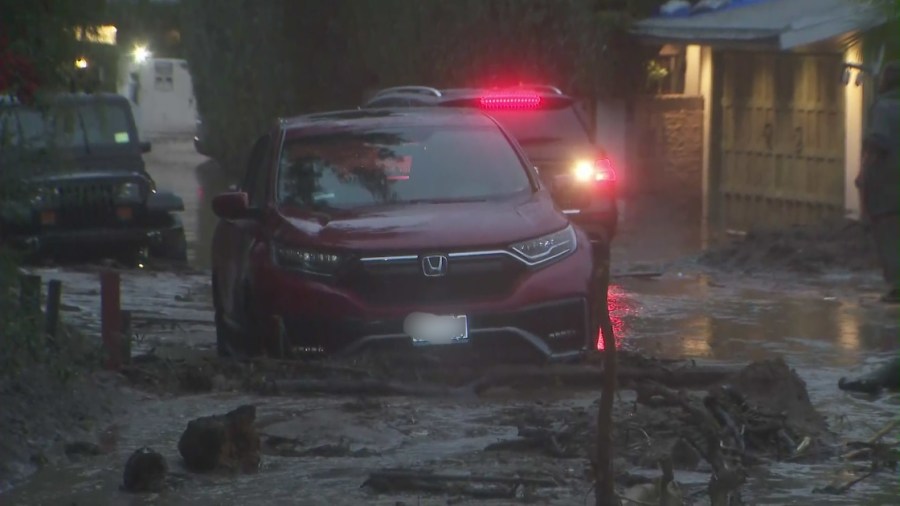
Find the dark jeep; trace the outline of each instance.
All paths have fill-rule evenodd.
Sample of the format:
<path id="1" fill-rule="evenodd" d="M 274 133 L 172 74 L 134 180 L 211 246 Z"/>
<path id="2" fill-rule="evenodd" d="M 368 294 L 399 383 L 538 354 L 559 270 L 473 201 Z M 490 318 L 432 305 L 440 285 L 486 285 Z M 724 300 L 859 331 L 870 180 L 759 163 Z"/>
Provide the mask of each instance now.
<path id="1" fill-rule="evenodd" d="M 139 141 L 131 106 L 125 97 L 112 94 L 79 94 L 56 94 L 38 106 L 26 106 L 14 100 L 0 97 L 0 244 L 8 244 L 40 256 L 66 254 L 114 256 L 131 263 L 139 263 L 149 256 L 178 260 L 186 260 L 186 245 L 183 227 L 176 212 L 184 210 L 183 202 L 177 195 L 157 190 L 154 181 L 146 171 L 142 155 L 150 150 L 150 143 Z"/>

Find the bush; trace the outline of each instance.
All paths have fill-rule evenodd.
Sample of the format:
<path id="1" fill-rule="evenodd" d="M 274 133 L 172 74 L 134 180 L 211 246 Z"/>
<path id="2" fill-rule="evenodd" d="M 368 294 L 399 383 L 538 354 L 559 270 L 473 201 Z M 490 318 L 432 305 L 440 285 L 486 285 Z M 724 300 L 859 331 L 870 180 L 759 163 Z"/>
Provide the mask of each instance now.
<path id="1" fill-rule="evenodd" d="M 0 380 L 17 379 L 23 372 L 40 368 L 45 368 L 61 380 L 68 380 L 88 367 L 98 363 L 97 348 L 89 345 L 84 336 L 60 323 L 55 338 L 45 333 L 45 321 L 43 313 L 40 309 L 24 307 L 21 302 L 21 285 L 22 273 L 19 255 L 5 248 L 0 247 Z"/>

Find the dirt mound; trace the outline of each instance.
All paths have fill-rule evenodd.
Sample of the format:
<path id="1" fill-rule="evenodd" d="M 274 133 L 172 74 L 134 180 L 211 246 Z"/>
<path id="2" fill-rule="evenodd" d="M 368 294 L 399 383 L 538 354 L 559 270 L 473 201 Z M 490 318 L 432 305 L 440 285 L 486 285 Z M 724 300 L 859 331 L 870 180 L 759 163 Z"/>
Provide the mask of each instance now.
<path id="1" fill-rule="evenodd" d="M 812 273 L 818 273 L 830 270 L 866 271 L 878 268 L 877 256 L 870 238 L 861 223 L 851 220 L 838 220 L 815 226 L 794 227 L 778 231 L 755 231 L 725 246 L 708 251 L 700 257 L 700 263 L 712 267 L 739 270 L 749 272 L 762 269 Z"/>

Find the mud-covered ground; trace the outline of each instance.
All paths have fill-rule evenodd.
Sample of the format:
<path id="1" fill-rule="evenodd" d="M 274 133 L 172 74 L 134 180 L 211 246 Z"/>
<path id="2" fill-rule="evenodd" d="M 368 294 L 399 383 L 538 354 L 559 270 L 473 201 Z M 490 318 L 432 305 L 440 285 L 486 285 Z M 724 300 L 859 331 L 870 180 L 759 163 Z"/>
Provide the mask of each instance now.
<path id="1" fill-rule="evenodd" d="M 717 268 L 735 270 L 746 273 L 773 271 L 790 271 L 801 274 L 819 274 L 831 271 L 866 272 L 878 270 L 878 261 L 872 240 L 861 223 L 854 220 L 839 220 L 812 227 L 798 227 L 786 230 L 752 232 L 732 240 L 727 244 L 700 255 L 700 263 Z"/>
<path id="2" fill-rule="evenodd" d="M 592 501 L 588 451 L 598 389 L 549 375 L 544 382 L 501 384 L 479 395 L 457 396 L 314 394 L 267 388 L 281 380 L 324 377 L 335 372 L 323 365 L 237 364 L 215 358 L 208 272 L 203 271 L 211 221 L 202 204 L 225 184 L 214 165 L 197 156 L 188 142 L 156 143 L 147 163 L 162 187 L 172 187 L 185 197 L 194 270 L 122 271 L 122 306 L 134 314 L 134 363 L 120 374 L 96 372 L 67 390 L 0 392 L 3 405 L 23 414 L 14 425 L 1 416 L 3 444 L 16 450 L 19 474 L 36 471 L 14 489 L 0 493 L 1 504 L 508 504 L 512 502 L 570 505 Z M 783 399 L 809 395 L 808 415 L 820 421 L 793 425 L 788 440 L 799 446 L 807 435 L 816 443 L 801 456 L 791 456 L 787 441 L 769 443 L 755 455 L 742 495 L 747 504 L 894 504 L 897 472 L 883 471 L 839 495 L 811 493 L 851 466 L 833 455 L 844 441 L 867 439 L 896 414 L 900 400 L 891 393 L 872 398 L 838 391 L 836 380 L 859 372 L 898 352 L 899 309 L 878 303 L 881 283 L 874 269 L 843 269 L 843 259 L 830 260 L 818 271 L 767 276 L 766 254 L 752 254 L 742 260 L 720 249 L 721 260 L 683 258 L 689 251 L 655 257 L 640 237 L 640 227 L 629 226 L 614 253 L 617 275 L 610 292 L 614 323 L 621 349 L 669 359 L 695 359 L 699 364 L 740 369 L 750 362 L 782 359 L 797 375 L 770 382 L 752 380 L 754 404 L 778 410 Z M 616 449 L 621 491 L 641 481 L 639 476 L 656 478 L 659 454 L 676 456 L 675 480 L 682 486 L 686 504 L 703 504 L 711 468 L 688 441 L 704 446 L 684 407 L 648 404 L 646 386 L 624 380 L 616 404 Z M 242 404 L 255 404 L 262 457 L 258 474 L 195 474 L 184 469 L 177 442 L 190 419 L 232 410 Z M 395 467 L 488 477 L 517 475 L 532 485 L 511 488 L 512 499 L 478 499 L 477 494 L 497 493 L 498 487 L 485 485 L 434 492 L 385 492 L 364 484 L 372 472 Z M 65 320 L 99 340 L 99 284 L 97 267 L 44 267 L 35 270 L 47 279 L 62 279 Z M 170 477 L 164 492 L 134 496 L 119 490 L 125 460 L 142 445 L 160 452 L 168 461 Z M 402 366 L 404 385 L 430 380 L 459 387 L 478 375 L 435 378 L 433 367 Z M 359 372 L 380 377 L 390 368 L 381 363 L 351 363 L 334 369 L 358 379 Z M 690 399 L 702 406 L 702 396 L 714 386 L 693 389 Z M 663 271 L 659 277 L 629 276 L 628 272 Z M 521 430 L 538 438 L 517 442 Z"/>

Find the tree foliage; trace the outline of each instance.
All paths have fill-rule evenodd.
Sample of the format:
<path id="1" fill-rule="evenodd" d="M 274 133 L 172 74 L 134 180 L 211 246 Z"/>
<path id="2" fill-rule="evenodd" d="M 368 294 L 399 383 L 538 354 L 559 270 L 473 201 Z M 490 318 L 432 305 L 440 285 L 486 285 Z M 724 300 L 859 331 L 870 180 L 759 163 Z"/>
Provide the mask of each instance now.
<path id="1" fill-rule="evenodd" d="M 251 141 L 276 116 L 333 108 L 356 107 L 373 88 L 400 84 L 461 85 L 498 85 L 522 82 L 552 83 L 584 97 L 625 96 L 643 85 L 645 53 L 624 32 L 631 20 L 652 13 L 661 0 L 368 0 L 318 1 L 273 0 L 254 2 L 239 0 L 182 0 L 183 44 L 191 68 L 199 111 L 207 127 L 212 152 L 233 172 L 238 170 Z"/>
<path id="2" fill-rule="evenodd" d="M 105 13 L 106 0 L 0 0 L 0 81 L 0 93 L 12 93 L 26 100 L 31 100 L 39 89 L 51 89 L 68 83 L 74 72 L 74 62 L 81 48 L 75 37 L 76 30 L 96 25 Z"/>

